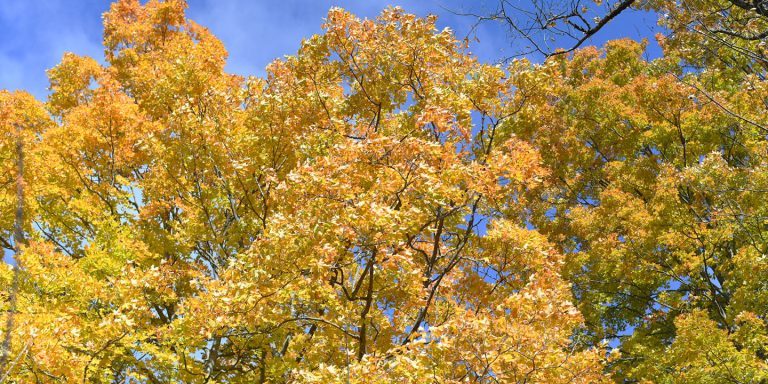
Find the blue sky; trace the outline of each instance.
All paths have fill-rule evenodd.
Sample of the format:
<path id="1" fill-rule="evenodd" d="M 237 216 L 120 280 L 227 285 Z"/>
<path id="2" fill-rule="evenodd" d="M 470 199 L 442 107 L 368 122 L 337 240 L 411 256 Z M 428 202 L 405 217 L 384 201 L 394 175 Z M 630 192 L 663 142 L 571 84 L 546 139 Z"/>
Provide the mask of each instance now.
<path id="1" fill-rule="evenodd" d="M 495 0 L 459 1 L 455 0 L 201 0 L 189 0 L 188 16 L 201 24 L 210 28 L 224 43 L 230 54 L 227 70 L 243 75 L 262 75 L 267 64 L 276 58 L 295 53 L 302 39 L 319 32 L 322 20 L 331 6 L 341 6 L 362 17 L 372 18 L 388 5 L 402 6 L 406 11 L 421 15 L 438 14 L 440 27 L 451 27 L 461 38 L 467 34 L 473 22 L 471 18 L 455 15 L 447 10 L 480 12 L 493 9 Z M 109 8 L 110 0 L 2 0 L 0 11 L 0 89 L 25 89 L 41 99 L 47 95 L 48 82 L 45 71 L 58 63 L 65 51 L 103 60 L 101 14 Z M 632 12 L 618 18 L 592 40 L 591 44 L 598 45 L 607 40 L 627 36 L 635 38 L 653 36 L 654 15 L 640 12 Z M 513 53 L 507 33 L 500 25 L 484 24 L 476 32 L 480 41 L 471 45 L 471 51 L 486 61 L 494 61 Z"/>

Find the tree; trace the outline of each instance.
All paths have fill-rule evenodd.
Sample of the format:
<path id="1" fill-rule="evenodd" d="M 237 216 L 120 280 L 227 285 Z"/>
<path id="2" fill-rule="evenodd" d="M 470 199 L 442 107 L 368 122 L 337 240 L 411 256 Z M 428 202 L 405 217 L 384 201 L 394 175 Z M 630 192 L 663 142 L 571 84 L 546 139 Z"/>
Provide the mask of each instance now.
<path id="1" fill-rule="evenodd" d="M 568 54 L 587 44 L 608 25 L 615 22 L 623 14 L 645 11 L 659 16 L 658 24 L 664 29 L 661 34 L 668 43 L 675 46 L 679 55 L 693 63 L 718 62 L 731 66 L 745 66 L 754 70 L 753 66 L 745 65 L 744 61 L 757 62 L 759 69 L 764 71 L 767 59 L 765 40 L 768 36 L 768 2 L 761 0 L 576 0 L 561 1 L 541 0 L 524 1 L 513 0 L 498 0 L 490 11 L 471 10 L 462 14 L 475 19 L 476 25 L 489 22 L 500 23 L 508 30 L 513 44 L 522 46 L 513 57 L 535 54 L 546 57 Z"/>
<path id="2" fill-rule="evenodd" d="M 485 10 L 453 11 L 457 14 L 475 19 L 475 24 L 469 34 L 473 33 L 480 24 L 492 22 L 501 24 L 507 29 L 512 43 L 516 45 L 522 44 L 514 54 L 504 60 L 535 55 L 547 57 L 571 53 L 589 41 L 607 25 L 623 13 L 633 10 L 647 1 L 625 0 L 611 0 L 607 1 L 597 0 L 532 0 L 528 1 L 512 0 L 498 0 L 495 7 L 489 11 Z"/>
<path id="3" fill-rule="evenodd" d="M 766 382 L 766 330 L 765 244 L 764 180 L 767 95 L 765 91 L 766 55 L 764 34 L 768 23 L 762 2 L 718 1 L 637 1 L 631 6 L 656 11 L 669 33 L 658 36 L 665 56 L 653 61 L 643 60 L 644 45 L 629 41 L 610 42 L 601 50 L 590 48 L 554 51 L 542 66 L 517 61 L 517 91 L 528 95 L 529 107 L 508 121 L 515 135 L 538 149 L 550 175 L 545 192 L 533 191 L 541 203 L 535 210 L 534 225 L 566 254 L 565 277 L 572 283 L 577 304 L 586 320 L 588 337 L 594 346 L 604 339 L 615 339 L 622 356 L 609 366 L 618 382 Z M 542 7 L 541 14 L 560 14 Z M 567 18 L 554 21 L 569 25 Z"/>
<path id="4" fill-rule="evenodd" d="M 3 337 L 11 348 L 0 362 L 3 382 L 301 382 L 724 383 L 768 383 L 768 273 L 766 231 L 768 100 L 763 33 L 766 20 L 761 4 L 732 1 L 658 1 L 602 3 L 611 12 L 645 9 L 656 11 L 670 33 L 659 37 L 664 56 L 654 60 L 644 59 L 645 43 L 619 39 L 599 48 L 585 46 L 592 28 L 541 63 L 512 59 L 506 68 L 480 63 L 449 30 L 436 30 L 434 17 L 419 18 L 392 7 L 373 20 L 361 20 L 338 8 L 331 9 L 320 34 L 305 40 L 297 54 L 271 63 L 264 78 L 243 78 L 225 73 L 226 49 L 209 31 L 184 17 L 185 2 L 120 0 L 104 15 L 106 64 L 68 53 L 50 73 L 51 93 L 44 104 L 23 93 L 0 92 L 0 165 L 5 170 L 0 195 L 0 243 L 17 261 L 0 272 L 6 320 Z M 552 23 L 576 29 L 579 15 L 566 12 Z M 571 2 L 548 5 L 570 7 L 590 4 Z"/>
<path id="5" fill-rule="evenodd" d="M 5 300 L 12 325 L 4 330 L 12 348 L 3 369 L 4 379 L 15 382 L 426 382 L 605 382 L 602 347 L 586 347 L 577 332 L 584 320 L 573 304 L 568 284 L 560 275 L 565 256 L 548 239 L 528 226 L 527 191 L 545 189 L 549 172 L 534 147 L 508 134 L 508 123 L 525 104 L 504 70 L 476 62 L 448 30 L 436 31 L 434 17 L 421 19 L 397 9 L 387 9 L 375 20 L 360 20 L 340 9 L 330 10 L 322 33 L 305 41 L 297 55 L 270 64 L 266 78 L 242 78 L 225 73 L 226 50 L 210 32 L 184 17 L 185 2 L 120 0 L 104 15 L 106 67 L 90 58 L 68 54 L 49 74 L 52 92 L 44 106 L 23 94 L 2 93 L 4 174 L 14 175 L 19 125 L 24 138 L 23 216 L 3 224 L 3 245 L 12 249 L 9 233 L 14 224 L 23 228 L 27 242 L 15 256 L 17 268 L 3 268 L 2 283 L 14 300 Z M 13 183 L 5 183 L 3 207 L 16 206 Z"/>
<path id="6" fill-rule="evenodd" d="M 707 338 L 718 336 L 717 344 L 734 354 L 714 359 L 701 353 L 696 364 L 711 365 L 714 370 L 726 370 L 726 361 L 733 372 L 754 372 L 749 378 L 730 378 L 739 382 L 760 382 L 765 379 L 765 343 L 765 308 L 764 266 L 764 207 L 759 202 L 764 194 L 765 117 L 757 106 L 766 94 L 735 85 L 751 81 L 732 72 L 718 71 L 685 74 L 676 55 L 650 62 L 642 60 L 643 45 L 629 41 L 610 42 L 604 50 L 584 49 L 569 59 L 559 57 L 539 66 L 517 63 L 516 89 L 528 98 L 528 107 L 508 121 L 517 137 L 540 149 L 544 166 L 550 170 L 544 191 L 532 191 L 533 224 L 567 255 L 564 275 L 573 285 L 576 302 L 587 322 L 586 337 L 596 346 L 602 339 L 618 339 L 622 357 L 610 363 L 617 379 L 632 382 L 704 382 L 697 379 L 682 379 L 691 362 L 667 359 L 682 347 L 681 334 L 691 335 L 689 341 L 701 347 L 708 345 Z M 709 376 L 710 382 L 724 382 L 723 376 Z M 739 341 L 743 332 L 749 332 L 749 342 Z M 721 331 L 697 334 L 696 329 Z"/>

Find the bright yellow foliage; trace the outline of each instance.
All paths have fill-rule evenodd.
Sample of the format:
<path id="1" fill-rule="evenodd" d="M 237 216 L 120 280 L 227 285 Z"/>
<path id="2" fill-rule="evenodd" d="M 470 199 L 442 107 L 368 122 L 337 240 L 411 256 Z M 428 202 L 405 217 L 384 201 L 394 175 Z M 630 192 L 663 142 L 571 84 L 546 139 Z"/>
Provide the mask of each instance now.
<path id="1" fill-rule="evenodd" d="M 106 64 L 68 53 L 50 73 L 51 93 L 44 105 L 26 94 L 0 91 L 0 165 L 6 178 L 0 185 L 0 238 L 5 249 L 13 249 L 17 143 L 24 144 L 24 228 L 27 238 L 16 258 L 21 274 L 7 381 L 21 383 L 573 383 L 641 382 L 680 383 L 768 382 L 768 295 L 764 237 L 768 183 L 765 103 L 768 87 L 759 73 L 746 75 L 691 53 L 684 33 L 665 42 L 665 57 L 647 62 L 642 43 L 622 40 L 557 56 L 537 65 L 518 59 L 505 68 L 479 63 L 449 30 L 437 30 L 434 17 L 419 18 L 398 8 L 385 9 L 375 20 L 361 20 L 339 8 L 330 9 L 322 33 L 305 40 L 297 54 L 269 64 L 266 78 L 245 78 L 225 73 L 226 49 L 209 31 L 186 18 L 184 0 L 118 0 L 104 16 Z M 0 273 L 5 300 L 11 290 L 12 272 L 6 265 Z M 622 343 L 610 354 L 604 340 L 620 337 Z M 690 18 L 710 5 L 704 4 L 674 19 Z M 684 72 L 686 62 L 706 66 L 702 71 Z M 663 11 L 669 2 L 655 1 L 647 6 Z"/>
<path id="2" fill-rule="evenodd" d="M 525 227 L 524 190 L 542 184 L 547 174 L 534 147 L 512 137 L 495 137 L 516 101 L 505 71 L 481 64 L 467 54 L 448 30 L 436 31 L 434 18 L 420 19 L 396 9 L 385 10 L 377 20 L 360 20 L 340 9 L 331 9 L 321 34 L 305 41 L 297 55 L 270 64 L 266 79 L 236 77 L 223 71 L 226 55 L 221 43 L 205 29 L 185 19 L 183 1 L 132 1 L 117 1 L 104 18 L 108 66 L 69 53 L 50 73 L 52 93 L 45 107 L 22 95 L 3 95 L 3 110 L 14 124 L 30 125 L 19 115 L 34 115 L 38 135 L 25 148 L 30 157 L 25 225 L 31 237 L 18 258 L 23 277 L 14 331 L 12 381 L 23 382 L 404 382 L 522 381 L 591 383 L 605 380 L 600 348 L 586 348 L 571 337 L 583 321 L 559 272 L 564 258 L 545 237 Z M 4 200 L 11 210 L 15 202 L 12 192 Z M 472 115 L 483 118 L 480 132 Z"/>

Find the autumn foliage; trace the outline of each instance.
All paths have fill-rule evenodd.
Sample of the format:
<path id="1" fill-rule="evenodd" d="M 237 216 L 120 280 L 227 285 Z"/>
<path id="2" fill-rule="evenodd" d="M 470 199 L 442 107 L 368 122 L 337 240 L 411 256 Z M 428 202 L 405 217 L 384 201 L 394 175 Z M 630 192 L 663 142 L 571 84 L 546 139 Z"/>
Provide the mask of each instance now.
<path id="1" fill-rule="evenodd" d="M 373 20 L 362 20 L 341 9 L 330 9 L 322 33 L 305 40 L 297 54 L 271 63 L 263 79 L 225 73 L 226 50 L 208 30 L 185 18 L 185 1 L 119 0 L 104 16 L 105 63 L 68 53 L 50 73 L 50 95 L 44 103 L 25 93 L 0 91 L 0 241 L 17 262 L 0 270 L 4 312 L 14 323 L 3 328 L 11 347 L 0 381 L 21 383 L 608 383 L 765 383 L 768 379 L 767 168 L 766 62 L 742 54 L 720 62 L 708 51 L 693 51 L 699 35 L 681 32 L 663 40 L 664 57 L 644 60 L 644 43 L 622 40 L 555 56 L 539 64 L 517 59 L 505 67 L 480 63 L 449 30 L 437 30 L 434 17 L 420 18 L 393 7 Z M 741 49 L 766 56 L 766 48 L 756 40 Z M 671 30 L 697 10 L 667 18 Z M 670 5 L 657 0 L 648 6 L 661 11 Z M 711 3 L 691 1 L 704 12 Z"/>

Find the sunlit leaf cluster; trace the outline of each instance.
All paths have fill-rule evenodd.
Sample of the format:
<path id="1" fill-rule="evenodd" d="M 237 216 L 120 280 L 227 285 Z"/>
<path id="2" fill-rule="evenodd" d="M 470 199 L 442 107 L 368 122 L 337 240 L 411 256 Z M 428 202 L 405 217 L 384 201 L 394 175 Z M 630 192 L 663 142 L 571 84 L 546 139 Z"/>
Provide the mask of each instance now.
<path id="1" fill-rule="evenodd" d="M 296 54 L 270 63 L 264 77 L 242 77 L 225 72 L 227 50 L 207 29 L 186 18 L 184 0 L 118 0 L 104 16 L 105 63 L 69 53 L 49 72 L 50 96 L 42 102 L 23 92 L 0 91 L 0 240 L 19 268 L 1 268 L 3 313 L 14 321 L 1 335 L 13 342 L 0 381 L 31 383 L 759 383 L 768 382 L 768 207 L 767 82 L 764 43 L 727 35 L 725 44 L 696 33 L 697 28 L 736 28 L 745 35 L 766 26 L 740 10 L 718 15 L 704 14 L 719 1 L 649 2 L 643 6 L 665 13 L 662 22 L 675 33 L 661 39 L 663 58 L 645 59 L 645 43 L 620 40 L 551 57 L 540 64 L 518 59 L 503 67 L 479 62 L 449 29 L 438 30 L 435 17 L 420 18 L 392 7 L 365 21 L 337 7 L 329 11 L 321 33 L 305 40 Z"/>

